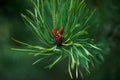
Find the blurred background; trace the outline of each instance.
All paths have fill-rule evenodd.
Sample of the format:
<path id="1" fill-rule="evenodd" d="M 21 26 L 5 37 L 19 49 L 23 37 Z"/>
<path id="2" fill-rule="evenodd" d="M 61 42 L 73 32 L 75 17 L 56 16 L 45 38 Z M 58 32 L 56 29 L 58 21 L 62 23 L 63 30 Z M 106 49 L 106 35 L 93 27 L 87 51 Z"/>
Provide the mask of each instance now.
<path id="1" fill-rule="evenodd" d="M 29 55 L 24 53 L 13 51 L 9 48 L 14 47 L 23 47 L 23 46 L 11 40 L 12 37 L 18 40 L 33 44 L 39 44 L 39 42 L 30 30 L 26 26 L 23 21 L 20 15 L 22 13 L 26 13 L 24 9 L 32 9 L 31 5 L 30 0 L 0 0 L 0 80 L 71 80 L 67 71 L 67 69 L 66 60 L 63 64 L 62 62 L 55 66 L 52 70 L 46 69 L 44 67 L 47 62 L 42 62 L 32 66 L 32 63 L 37 59 L 31 55 Z M 85 80 L 119 80 L 120 78 L 120 0 L 86 0 L 87 3 L 90 8 L 97 8 L 96 17 L 93 17 L 92 22 L 98 24 L 96 29 L 94 27 L 89 31 L 93 32 L 96 42 L 99 42 L 99 45 L 101 45 L 103 50 L 104 56 L 104 62 L 102 62 L 98 64 L 96 64 L 94 69 L 91 69 L 91 74 L 87 74 L 84 79 Z"/>

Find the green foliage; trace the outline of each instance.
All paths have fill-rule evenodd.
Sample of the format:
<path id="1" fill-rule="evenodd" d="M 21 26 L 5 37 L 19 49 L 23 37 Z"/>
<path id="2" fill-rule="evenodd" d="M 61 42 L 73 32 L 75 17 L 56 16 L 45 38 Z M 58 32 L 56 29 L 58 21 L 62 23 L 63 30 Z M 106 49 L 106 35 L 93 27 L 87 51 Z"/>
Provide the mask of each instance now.
<path id="1" fill-rule="evenodd" d="M 21 14 L 26 24 L 32 31 L 35 34 L 42 44 L 43 45 L 38 45 L 36 46 L 32 45 L 13 39 L 15 41 L 27 47 L 24 49 L 11 48 L 14 50 L 26 52 L 35 56 L 41 56 L 43 57 L 39 59 L 33 63 L 33 65 L 39 62 L 40 61 L 53 56 L 54 57 L 53 55 L 56 55 L 56 59 L 47 67 L 51 69 L 54 65 L 66 58 L 68 59 L 68 70 L 71 77 L 72 79 L 73 77 L 72 70 L 75 70 L 76 72 L 76 78 L 78 78 L 79 73 L 83 78 L 83 69 L 89 73 L 90 73 L 90 65 L 94 66 L 94 60 L 96 59 L 96 55 L 99 55 L 102 60 L 103 58 L 100 52 L 102 51 L 101 49 L 94 45 L 91 41 L 92 40 L 87 37 L 89 35 L 87 31 L 90 21 L 96 10 L 97 9 L 95 9 L 91 11 L 88 9 L 86 4 L 84 0 L 80 1 L 81 0 L 32 0 L 34 11 L 26 10 L 29 14 L 31 16 L 29 17 L 23 14 Z M 63 40 L 61 44 L 62 45 L 56 45 L 52 33 L 52 29 L 56 27 L 58 29 L 60 29 L 62 25 L 63 26 L 64 26 Z"/>

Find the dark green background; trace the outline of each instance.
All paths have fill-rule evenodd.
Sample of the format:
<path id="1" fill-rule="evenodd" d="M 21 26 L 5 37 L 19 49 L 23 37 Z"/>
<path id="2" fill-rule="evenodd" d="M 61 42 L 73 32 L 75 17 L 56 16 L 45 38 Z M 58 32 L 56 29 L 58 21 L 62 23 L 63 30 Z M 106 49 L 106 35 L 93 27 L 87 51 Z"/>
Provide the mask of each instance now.
<path id="1" fill-rule="evenodd" d="M 55 66 L 52 70 L 46 69 L 44 69 L 45 64 L 50 61 L 44 61 L 33 66 L 32 67 L 32 63 L 38 58 L 27 54 L 10 50 L 11 47 L 24 47 L 19 44 L 18 44 L 11 40 L 12 36 L 13 37 L 21 41 L 22 41 L 33 44 L 37 44 L 39 45 L 40 43 L 32 33 L 26 26 L 23 21 L 20 15 L 21 13 L 25 13 L 25 9 L 32 9 L 31 5 L 30 0 L 0 0 L 0 80 L 70 80 L 70 78 L 68 74 L 67 69 L 66 60 L 63 64 L 62 62 Z M 89 30 L 97 42 L 102 46 L 105 60 L 95 66 L 95 69 L 91 69 L 91 74 L 86 74 L 85 78 L 83 79 L 88 80 L 119 80 L 120 78 L 120 0 L 86 0 L 87 4 L 88 4 L 89 8 L 97 8 L 96 17 L 93 17 L 92 21 L 93 23 L 97 23 L 98 28 L 94 28 L 94 27 Z"/>

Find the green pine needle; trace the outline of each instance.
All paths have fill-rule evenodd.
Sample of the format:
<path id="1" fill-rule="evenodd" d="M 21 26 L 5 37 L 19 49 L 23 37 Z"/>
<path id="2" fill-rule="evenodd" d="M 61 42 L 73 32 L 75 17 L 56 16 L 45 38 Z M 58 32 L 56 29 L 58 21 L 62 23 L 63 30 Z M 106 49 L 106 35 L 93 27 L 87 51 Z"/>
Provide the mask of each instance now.
<path id="1" fill-rule="evenodd" d="M 54 66 L 59 62 L 65 60 L 63 59 L 68 58 L 68 71 L 70 75 L 70 76 L 73 80 L 73 75 L 72 70 L 75 70 L 76 72 L 76 77 L 77 79 L 79 75 L 82 77 L 84 77 L 83 69 L 87 70 L 85 71 L 89 73 L 90 73 L 90 67 L 91 65 L 94 66 L 93 60 L 95 60 L 96 55 L 94 54 L 96 51 L 101 52 L 102 50 L 96 46 L 94 44 L 90 43 L 92 39 L 91 39 L 85 36 L 88 35 L 89 35 L 87 31 L 90 27 L 90 25 L 91 19 L 94 14 L 96 10 L 96 9 L 90 11 L 87 7 L 87 6 L 84 0 L 32 0 L 33 7 L 34 11 L 31 11 L 27 9 L 26 10 L 30 15 L 31 17 L 26 16 L 25 14 L 21 14 L 25 23 L 32 31 L 35 35 L 45 47 L 44 47 L 40 45 L 31 45 L 27 43 L 22 42 L 12 38 L 14 41 L 25 46 L 26 48 L 27 49 L 11 48 L 13 50 L 24 52 L 26 52 L 30 54 L 33 54 L 33 56 L 41 56 L 41 58 L 35 61 L 33 64 L 34 65 L 39 62 L 50 57 L 54 57 L 54 55 L 56 55 L 55 60 L 51 63 L 53 64 L 48 65 L 48 69 L 49 67 L 50 69 Z M 62 37 L 63 35 L 62 42 L 61 41 L 60 45 L 56 44 L 55 38 L 54 37 L 52 33 L 52 29 L 56 27 L 59 31 L 63 25 L 64 29 L 64 31 Z M 101 53 L 98 53 L 99 57 L 103 60 Z M 84 38 L 80 37 L 82 36 L 86 37 Z"/>

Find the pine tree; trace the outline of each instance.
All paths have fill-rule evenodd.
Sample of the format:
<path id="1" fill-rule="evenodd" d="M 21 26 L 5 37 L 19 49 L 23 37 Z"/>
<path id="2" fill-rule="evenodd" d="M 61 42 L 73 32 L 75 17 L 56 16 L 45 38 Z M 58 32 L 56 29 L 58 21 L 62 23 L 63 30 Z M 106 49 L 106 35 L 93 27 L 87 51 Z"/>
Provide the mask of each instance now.
<path id="1" fill-rule="evenodd" d="M 101 59 L 102 58 L 101 52 L 102 50 L 95 45 L 89 37 L 89 33 L 87 31 L 89 28 L 90 23 L 92 22 L 91 19 L 94 14 L 96 10 L 97 9 L 91 10 L 93 11 L 89 10 L 84 0 L 32 0 L 34 11 L 26 10 L 29 14 L 30 15 L 29 17 L 23 14 L 21 14 L 25 23 L 32 31 L 39 40 L 40 40 L 41 44 L 36 46 L 13 39 L 15 41 L 27 47 L 25 49 L 13 48 L 12 49 L 14 50 L 26 52 L 35 56 L 41 56 L 40 59 L 39 59 L 33 63 L 33 65 L 37 63 L 42 60 L 46 59 L 50 57 L 54 57 L 57 59 L 53 60 L 52 64 L 48 65 L 48 69 L 49 67 L 50 69 L 56 64 L 61 61 L 62 61 L 67 58 L 68 60 L 68 71 L 70 75 L 71 78 L 73 78 L 73 75 L 72 70 L 75 70 L 76 73 L 75 74 L 77 79 L 79 74 L 83 77 L 83 69 L 89 73 L 90 73 L 90 67 L 91 65 L 94 66 L 94 60 L 97 60 L 96 55 L 100 55 Z"/>

